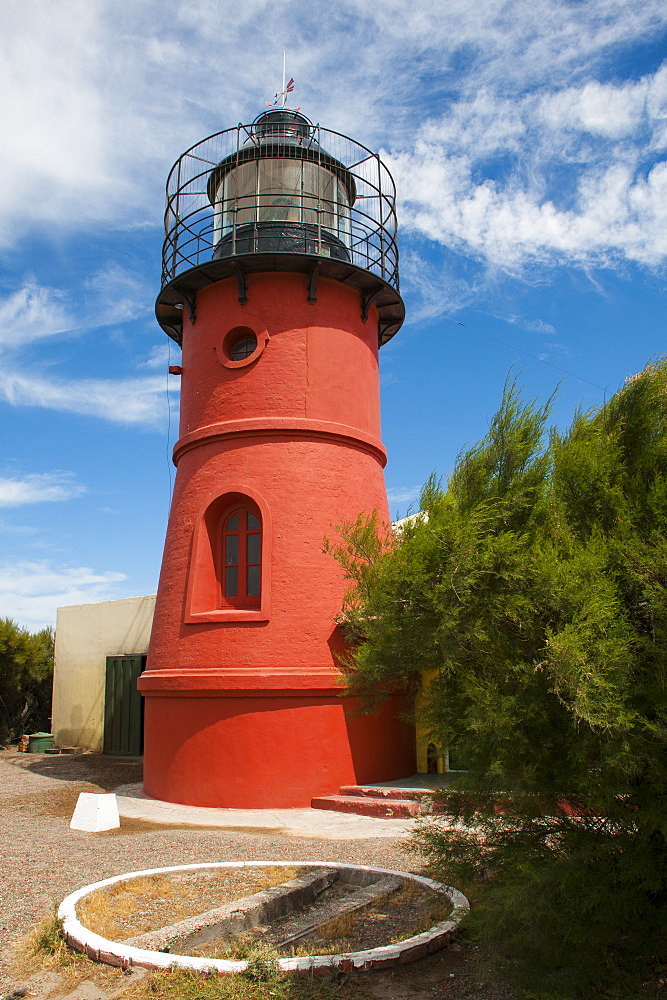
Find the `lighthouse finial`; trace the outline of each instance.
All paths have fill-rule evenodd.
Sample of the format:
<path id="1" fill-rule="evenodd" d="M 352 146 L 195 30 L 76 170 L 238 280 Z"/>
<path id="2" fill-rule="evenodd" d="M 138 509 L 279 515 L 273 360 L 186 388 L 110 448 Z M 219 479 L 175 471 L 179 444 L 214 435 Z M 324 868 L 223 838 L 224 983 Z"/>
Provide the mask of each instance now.
<path id="1" fill-rule="evenodd" d="M 287 95 L 294 91 L 295 82 L 293 77 L 286 83 L 285 77 L 286 55 L 285 51 L 283 51 L 283 58 L 282 90 L 274 95 L 274 101 L 265 103 L 267 108 L 278 106 L 280 101 L 282 107 L 285 107 L 287 99 Z M 294 110 L 300 110 L 299 108 Z"/>

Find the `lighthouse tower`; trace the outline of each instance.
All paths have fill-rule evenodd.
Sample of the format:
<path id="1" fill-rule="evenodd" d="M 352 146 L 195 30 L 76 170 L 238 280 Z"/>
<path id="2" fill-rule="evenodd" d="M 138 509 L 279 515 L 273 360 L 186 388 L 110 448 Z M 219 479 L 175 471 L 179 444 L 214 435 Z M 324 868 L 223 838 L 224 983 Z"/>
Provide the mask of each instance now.
<path id="1" fill-rule="evenodd" d="M 244 808 L 307 806 L 313 796 L 335 792 L 342 784 L 371 783 L 406 776 L 414 772 L 414 736 L 401 695 L 386 698 L 379 713 L 363 714 L 357 701 L 342 694 L 341 667 L 346 643 L 336 620 L 346 586 L 339 566 L 322 548 L 337 526 L 373 510 L 389 521 L 383 471 L 386 456 L 380 438 L 378 348 L 399 329 L 405 312 L 398 288 L 394 185 L 379 157 L 347 137 L 314 125 L 301 112 L 277 108 L 192 146 L 174 165 L 168 181 L 162 289 L 155 305 L 158 321 L 182 352 L 180 431 L 173 455 L 177 470 L 147 667 L 138 684 L 145 699 L 145 792 L 156 798 L 193 805 Z"/>

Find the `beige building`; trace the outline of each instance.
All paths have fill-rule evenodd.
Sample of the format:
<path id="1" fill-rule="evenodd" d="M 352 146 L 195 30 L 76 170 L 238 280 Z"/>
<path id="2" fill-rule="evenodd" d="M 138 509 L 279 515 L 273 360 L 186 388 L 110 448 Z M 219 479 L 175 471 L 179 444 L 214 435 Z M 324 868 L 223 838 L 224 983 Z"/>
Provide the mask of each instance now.
<path id="1" fill-rule="evenodd" d="M 155 595 L 59 608 L 57 614 L 52 717 L 52 729 L 56 746 L 73 746 L 114 753 L 140 753 L 142 700 L 136 691 L 136 677 L 143 667 L 148 646 L 155 605 Z"/>

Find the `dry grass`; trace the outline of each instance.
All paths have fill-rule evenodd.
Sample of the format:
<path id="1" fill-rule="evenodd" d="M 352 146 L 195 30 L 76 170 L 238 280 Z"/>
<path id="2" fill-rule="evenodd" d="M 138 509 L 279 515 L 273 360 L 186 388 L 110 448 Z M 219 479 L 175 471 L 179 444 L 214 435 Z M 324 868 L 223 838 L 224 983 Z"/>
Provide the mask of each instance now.
<path id="1" fill-rule="evenodd" d="M 291 957 L 307 957 L 315 954 L 322 955 L 337 954 L 355 950 L 351 945 L 351 941 L 357 930 L 358 921 L 355 917 L 366 910 L 339 914 L 317 928 L 305 943 L 300 944 L 296 943 L 287 949 L 287 953 Z"/>
<path id="2" fill-rule="evenodd" d="M 403 879 L 401 888 L 396 892 L 388 896 L 383 902 L 392 906 L 398 907 L 402 907 L 415 901 L 417 897 L 425 891 L 431 891 L 418 883 L 410 879 Z"/>
<path id="3" fill-rule="evenodd" d="M 189 954 L 200 957 L 219 958 L 234 961 L 241 961 L 247 959 L 249 951 L 258 943 L 255 937 L 251 932 L 238 934 L 233 940 L 215 940 L 190 950 Z"/>
<path id="4" fill-rule="evenodd" d="M 328 941 L 349 939 L 353 935 L 356 921 L 353 914 L 349 912 L 337 915 L 318 928 L 318 935 L 323 939 Z"/>
<path id="5" fill-rule="evenodd" d="M 391 939 L 391 944 L 397 944 L 411 937 L 429 930 L 435 925 L 445 920 L 451 914 L 453 907 L 450 899 L 445 893 L 434 890 L 427 890 L 428 896 L 424 901 L 426 908 L 426 912 L 422 912 L 422 915 L 413 921 L 403 930 Z M 414 895 L 424 890 L 414 884 L 417 891 Z M 394 902 L 399 905 L 400 900 Z"/>
<path id="6" fill-rule="evenodd" d="M 173 883 L 163 876 L 148 876 L 122 881 L 102 890 L 98 890 L 85 897 L 77 906 L 77 916 L 83 925 L 103 937 L 114 940 L 136 935 L 151 929 L 150 921 L 136 912 L 141 903 L 151 900 L 163 900 L 171 897 L 174 891 Z"/>
<path id="7" fill-rule="evenodd" d="M 314 954 L 336 954 L 347 949 L 348 939 L 353 935 L 355 925 L 354 914 L 346 913 L 334 917 L 314 932 L 321 940 L 329 942 L 325 945 L 317 944 L 295 945 L 282 953 L 292 956 L 308 956 Z M 245 960 L 259 947 L 266 946 L 251 930 L 230 941 L 218 941 L 210 942 L 188 952 L 196 956 L 234 960 Z"/>
<path id="8" fill-rule="evenodd" d="M 42 967 L 57 969 L 64 968 L 75 963 L 78 956 L 69 949 L 62 934 L 62 922 L 54 912 L 37 924 L 19 944 L 17 948 L 17 965 L 34 966 L 36 960 Z"/>
<path id="9" fill-rule="evenodd" d="M 443 892 L 439 892 L 436 896 L 429 904 L 429 918 L 432 924 L 436 924 L 446 920 L 451 914 L 453 909 L 453 905 L 450 898 Z"/>
<path id="10" fill-rule="evenodd" d="M 24 979 L 40 971 L 58 971 L 61 980 L 49 995 L 54 998 L 66 996 L 84 984 L 92 984 L 122 1000 L 270 1000 L 370 1000 L 375 996 L 360 985 L 341 976 L 294 978 L 285 976 L 276 969 L 269 949 L 258 947 L 257 942 L 247 945 L 243 956 L 252 962 L 250 973 L 223 977 L 203 975 L 192 971 L 173 968 L 137 979 L 134 975 L 124 990 L 122 985 L 129 975 L 123 970 L 95 963 L 84 956 L 69 950 L 62 937 L 60 921 L 52 914 L 34 928 L 22 943 L 12 972 Z"/>
<path id="11" fill-rule="evenodd" d="M 446 919 L 451 912 L 453 908 L 450 898 L 442 891 L 425 886 L 411 880 L 405 879 L 400 890 L 371 905 L 371 909 L 378 910 L 384 910 L 388 908 L 395 908 L 403 910 L 407 907 L 417 906 L 428 910 L 423 919 L 430 921 L 427 927 Z"/>
<path id="12" fill-rule="evenodd" d="M 18 979 L 25 979 L 40 972 L 57 972 L 61 975 L 58 986 L 53 995 L 69 994 L 83 982 L 92 981 L 101 988 L 113 991 L 120 987 L 125 974 L 119 969 L 94 963 L 84 956 L 70 949 L 62 936 L 62 923 L 54 912 L 35 926 L 17 946 L 11 972 Z"/>
<path id="13" fill-rule="evenodd" d="M 123 881 L 89 895 L 78 905 L 78 915 L 84 925 L 106 938 L 120 940 L 147 932 L 294 878 L 302 869 L 292 866 L 266 867 L 260 865 L 244 869 L 201 870 L 197 872 L 149 876 Z M 446 918 L 452 910 L 450 899 L 442 893 L 406 879 L 399 890 L 358 910 L 334 916 L 301 942 L 296 942 L 287 953 L 292 955 L 333 954 L 399 942 L 425 931 Z M 247 957 L 249 949 L 256 947 L 261 937 L 249 932 L 232 941 L 219 939 L 189 950 L 191 954 L 207 957 L 240 960 Z"/>
<path id="14" fill-rule="evenodd" d="M 426 931 L 449 916 L 453 908 L 450 898 L 443 893 L 420 885 L 409 880 L 405 880 L 401 889 L 354 912 L 340 915 L 318 929 L 317 936 L 329 943 L 317 949 L 318 953 L 326 954 L 399 943 L 413 936 Z M 312 954 L 315 950 L 311 944 L 298 947 L 292 954 L 304 955 Z M 392 933 L 398 923 L 399 929 Z"/>
<path id="15" fill-rule="evenodd" d="M 294 878 L 302 869 L 295 866 L 264 867 L 259 866 L 241 869 L 207 869 L 164 875 L 154 875 L 124 880 L 89 894 L 77 905 L 77 916 L 84 926 L 108 939 L 121 940 L 151 931 Z"/>
<path id="16" fill-rule="evenodd" d="M 249 935 L 217 952 L 216 957 L 253 960 L 252 972 L 228 977 L 207 976 L 176 969 L 146 975 L 143 979 L 129 981 L 117 1000 L 268 1000 L 272 997 L 287 1000 L 355 1000 L 376 996 L 363 978 L 320 977 L 303 979 L 287 977 L 274 967 L 275 953 L 270 945 Z M 398 942 L 446 918 L 451 910 L 451 903 L 444 894 L 406 881 L 401 889 L 373 907 L 333 917 L 318 930 L 321 945 L 300 946 L 293 954 L 329 954 L 355 950 L 353 939 L 361 924 L 375 922 L 380 926 L 386 919 L 397 920 L 402 909 L 418 906 L 423 915 L 419 926 L 414 922 L 393 940 Z M 86 981 L 112 993 L 122 989 L 126 975 L 120 970 L 98 965 L 69 950 L 62 938 L 60 923 L 53 914 L 32 931 L 22 946 L 24 970 L 55 969 L 63 976 L 54 996 L 67 994 Z M 110 889 L 124 888 L 125 906 L 132 899 L 166 898 L 172 910 L 176 891 L 184 889 L 165 876 L 148 876 L 118 884 Z M 269 869 L 242 870 L 263 888 L 295 876 L 300 870 L 292 866 Z M 104 917 L 104 907 L 113 908 L 114 900 L 123 901 L 119 893 L 108 893 L 98 916 Z M 189 885 L 190 895 L 201 895 L 201 886 Z M 249 891 L 247 885 L 235 889 L 237 896 Z"/>

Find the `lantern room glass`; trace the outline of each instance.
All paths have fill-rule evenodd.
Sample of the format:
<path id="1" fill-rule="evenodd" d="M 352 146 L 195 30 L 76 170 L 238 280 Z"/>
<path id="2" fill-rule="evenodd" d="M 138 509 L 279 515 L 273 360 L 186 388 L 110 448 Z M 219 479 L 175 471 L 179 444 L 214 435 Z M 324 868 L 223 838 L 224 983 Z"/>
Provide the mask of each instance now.
<path id="1" fill-rule="evenodd" d="M 341 241 L 346 247 L 350 247 L 350 206 L 346 189 L 335 173 L 316 162 L 283 157 L 257 158 L 241 164 L 224 175 L 216 191 L 214 244 L 237 227 L 269 222 L 277 223 L 318 225 Z"/>

